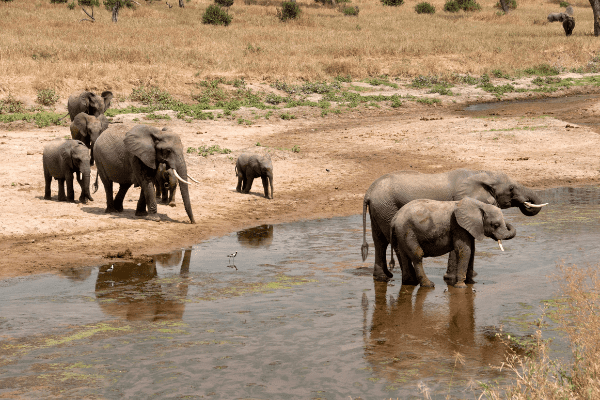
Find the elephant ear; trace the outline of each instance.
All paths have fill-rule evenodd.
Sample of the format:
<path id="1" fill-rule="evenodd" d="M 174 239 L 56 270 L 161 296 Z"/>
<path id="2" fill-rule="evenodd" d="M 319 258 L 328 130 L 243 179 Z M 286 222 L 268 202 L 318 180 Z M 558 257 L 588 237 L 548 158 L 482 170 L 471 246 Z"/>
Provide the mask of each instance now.
<path id="1" fill-rule="evenodd" d="M 158 129 L 142 125 L 138 125 L 133 128 L 125 135 L 124 142 L 127 151 L 139 158 L 145 165 L 153 169 L 157 169 L 156 160 L 155 142 L 158 141 L 161 133 Z"/>
<path id="2" fill-rule="evenodd" d="M 72 137 L 75 139 L 79 139 L 80 137 L 84 137 L 88 136 L 88 131 L 87 126 L 88 122 L 87 113 L 81 112 L 75 117 L 70 127 Z"/>
<path id="3" fill-rule="evenodd" d="M 458 185 L 457 195 L 456 200 L 460 200 L 469 197 L 480 201 L 487 204 L 492 204 L 496 205 L 496 200 L 494 190 L 494 186 L 497 182 L 497 178 L 485 171 L 482 171 L 465 179 Z"/>
<path id="4" fill-rule="evenodd" d="M 72 151 L 73 145 L 78 142 L 77 141 L 71 140 L 67 140 L 60 148 L 60 156 L 63 160 L 66 166 L 67 165 L 68 166 L 70 170 L 72 170 L 74 166 L 73 167 L 72 155 Z"/>
<path id="5" fill-rule="evenodd" d="M 459 225 L 466 230 L 477 240 L 481 240 L 484 238 L 483 213 L 481 206 L 483 205 L 480 201 L 467 197 L 458 202 L 455 212 L 456 219 Z"/>
<path id="6" fill-rule="evenodd" d="M 102 92 L 101 96 L 104 100 L 104 111 L 105 111 L 109 108 L 111 101 L 113 97 L 113 93 L 109 91 L 105 91 L 103 92 Z"/>

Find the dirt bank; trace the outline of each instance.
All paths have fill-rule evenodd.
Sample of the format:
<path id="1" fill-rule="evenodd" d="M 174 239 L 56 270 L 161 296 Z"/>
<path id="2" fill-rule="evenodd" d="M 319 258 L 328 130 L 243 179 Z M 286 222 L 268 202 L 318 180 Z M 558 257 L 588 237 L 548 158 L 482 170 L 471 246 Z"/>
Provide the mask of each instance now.
<path id="1" fill-rule="evenodd" d="M 178 194 L 176 208 L 159 205 L 160 223 L 137 218 L 133 215 L 140 188 L 130 189 L 125 200 L 125 211 L 120 214 L 104 214 L 105 196 L 102 184 L 88 205 L 58 202 L 55 181 L 52 201 L 43 201 L 44 183 L 41 151 L 48 141 L 69 136 L 68 125 L 40 129 L 24 122 L 0 126 L 0 183 L 3 195 L 0 199 L 0 278 L 48 272 L 103 263 L 129 248 L 134 257 L 153 254 L 197 243 L 208 238 L 256 225 L 322 217 L 341 216 L 362 213 L 362 197 L 373 180 L 386 172 L 402 169 L 413 169 L 424 172 L 440 172 L 459 167 L 502 170 L 520 182 L 537 188 L 598 183 L 600 137 L 592 125 L 600 119 L 600 104 L 591 95 L 569 102 L 570 111 L 559 105 L 549 115 L 547 106 L 531 104 L 525 109 L 521 107 L 487 110 L 472 114 L 461 111 L 466 103 L 491 100 L 493 96 L 467 95 L 437 106 L 408 102 L 399 108 L 360 108 L 337 115 L 331 114 L 324 117 L 308 108 L 296 109 L 297 118 L 289 121 L 274 117 L 260 120 L 250 126 L 241 125 L 235 120 L 182 122 L 170 111 L 171 120 L 155 124 L 170 127 L 180 134 L 185 148 L 216 144 L 232 150 L 232 154 L 217 154 L 206 157 L 187 153 L 188 172 L 202 183 L 190 189 L 196 224 L 190 224 Z M 275 175 L 273 200 L 264 199 L 260 182 L 255 183 L 250 195 L 236 193 L 235 160 L 242 152 L 272 153 Z M 129 122 L 137 117 L 146 123 L 141 115 L 125 114 L 114 118 L 114 123 Z M 236 116 L 250 118 L 252 110 L 241 110 Z M 585 93 L 595 89 L 578 88 Z M 355 254 L 360 258 L 358 242 Z"/>

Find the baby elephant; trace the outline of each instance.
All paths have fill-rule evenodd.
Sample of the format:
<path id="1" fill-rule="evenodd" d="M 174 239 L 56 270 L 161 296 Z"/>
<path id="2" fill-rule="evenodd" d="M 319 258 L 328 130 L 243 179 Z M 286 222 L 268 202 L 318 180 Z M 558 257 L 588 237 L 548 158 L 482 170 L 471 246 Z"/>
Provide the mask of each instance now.
<path id="1" fill-rule="evenodd" d="M 58 200 L 74 202 L 73 173 L 76 173 L 77 181 L 81 188 L 80 202 L 86 204 L 88 199 L 93 202 L 90 192 L 90 156 L 87 147 L 81 141 L 69 139 L 67 140 L 54 140 L 45 146 L 43 152 L 43 165 L 45 181 L 45 192 L 44 199 L 51 200 L 51 182 L 54 177 L 58 182 Z M 65 197 L 64 184 L 65 180 L 67 184 L 67 193 Z"/>
<path id="2" fill-rule="evenodd" d="M 390 240 L 392 251 L 392 263 L 394 249 L 398 256 L 402 270 L 402 284 L 419 285 L 426 287 L 434 287 L 433 283 L 426 277 L 422 263 L 423 257 L 435 257 L 454 251 L 454 258 L 451 254 L 448 270 L 444 278 L 447 283 L 459 288 L 466 287 L 465 281 L 473 284 L 473 264 L 475 249 L 475 239 L 482 240 L 484 235 L 498 241 L 512 239 L 516 234 L 516 229 L 504 221 L 503 214 L 499 208 L 471 198 L 465 198 L 460 201 L 438 201 L 422 199 L 411 201 L 397 212 L 391 223 Z M 389 277 L 393 276 L 385 267 L 384 271 Z"/>
<path id="3" fill-rule="evenodd" d="M 238 157 L 235 169 L 238 179 L 238 183 L 236 189 L 238 192 L 249 193 L 254 179 L 260 176 L 263 184 L 265 198 L 269 198 L 269 185 L 270 183 L 271 194 L 270 198 L 273 199 L 273 166 L 270 157 L 254 155 L 243 154 Z"/>
<path id="4" fill-rule="evenodd" d="M 173 172 L 173 169 L 167 170 L 165 163 L 160 163 L 157 169 L 156 176 L 156 199 L 162 198 L 162 203 L 167 204 L 172 207 L 176 207 L 175 198 L 175 194 L 178 183 L 177 178 Z"/>
<path id="5" fill-rule="evenodd" d="M 70 127 L 71 135 L 73 139 L 82 141 L 91 151 L 90 164 L 94 165 L 93 150 L 94 144 L 102 132 L 108 128 L 109 122 L 107 118 L 102 114 L 97 117 L 82 112 L 76 115 Z"/>

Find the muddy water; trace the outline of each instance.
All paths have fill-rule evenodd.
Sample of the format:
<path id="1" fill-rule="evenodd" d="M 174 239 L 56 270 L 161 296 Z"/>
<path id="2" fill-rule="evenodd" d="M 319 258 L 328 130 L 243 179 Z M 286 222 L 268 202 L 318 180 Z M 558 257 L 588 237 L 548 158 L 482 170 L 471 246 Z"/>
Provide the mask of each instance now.
<path id="1" fill-rule="evenodd" d="M 508 382 L 511 376 L 490 367 L 500 365 L 507 348 L 494 336 L 501 328 L 522 342 L 536 330 L 533 324 L 545 303 L 552 305 L 558 288 L 548 276 L 557 273 L 557 263 L 595 265 L 600 257 L 599 246 L 600 188 L 559 189 L 547 190 L 540 195 L 551 204 L 535 218 L 527 218 L 515 210 L 507 210 L 505 218 L 517 227 L 517 238 L 505 242 L 505 253 L 490 239 L 478 242 L 475 263 L 478 283 L 462 291 L 444 285 L 445 257 L 425 260 L 426 273 L 436 284 L 435 290 L 372 282 L 372 253 L 365 264 L 361 262 L 362 216 L 263 226 L 207 241 L 194 247 L 155 257 L 150 263 L 117 263 L 74 271 L 61 276 L 41 276 L 0 282 L 0 397 L 149 398 L 300 398 L 423 398 L 422 389 L 435 398 L 478 398 L 477 382 Z M 553 350 L 556 357 L 565 356 L 567 347 L 560 335 L 556 335 Z M 235 259 L 226 257 L 237 250 Z"/>

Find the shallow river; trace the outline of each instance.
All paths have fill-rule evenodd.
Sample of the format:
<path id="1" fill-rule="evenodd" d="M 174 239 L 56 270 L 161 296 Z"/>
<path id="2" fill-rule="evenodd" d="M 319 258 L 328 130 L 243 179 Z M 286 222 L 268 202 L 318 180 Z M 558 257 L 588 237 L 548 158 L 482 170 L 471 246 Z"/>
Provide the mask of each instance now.
<path id="1" fill-rule="evenodd" d="M 515 209 L 505 210 L 506 219 L 517 227 L 517 238 L 504 242 L 505 253 L 490 238 L 477 243 L 475 265 L 477 283 L 459 291 L 443 283 L 446 257 L 425 260 L 426 272 L 436 285 L 435 290 L 372 282 L 373 246 L 366 263 L 361 263 L 362 216 L 327 219 L 258 227 L 204 242 L 192 248 L 157 257 L 148 264 L 118 263 L 73 271 L 63 276 L 48 275 L 0 281 L 0 397 L 42 398 L 51 396 L 81 398 L 180 398 L 344 399 L 423 398 L 426 389 L 433 398 L 478 398 L 478 382 L 510 382 L 510 375 L 492 368 L 502 363 L 507 348 L 494 336 L 500 329 L 522 340 L 535 331 L 533 324 L 544 304 L 552 304 L 557 295 L 557 285 L 549 276 L 558 273 L 557 264 L 595 265 L 600 257 L 600 207 L 600 188 L 562 188 L 541 192 L 542 200 L 552 203 L 537 216 L 529 219 Z M 555 357 L 564 357 L 568 348 L 559 335 L 553 345 Z M 237 251 L 232 263 L 226 255 Z"/>

